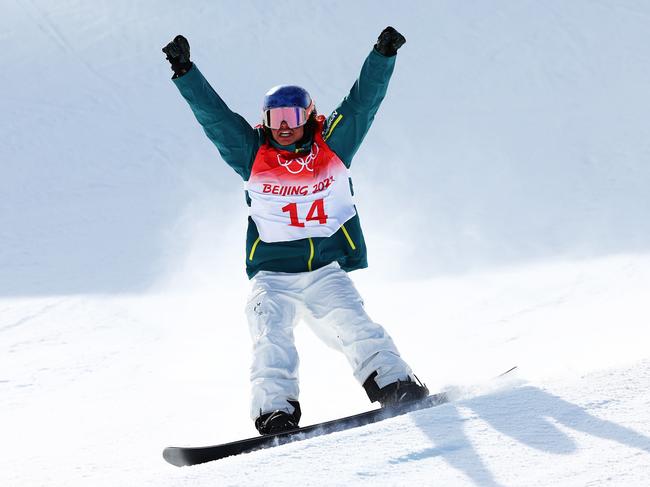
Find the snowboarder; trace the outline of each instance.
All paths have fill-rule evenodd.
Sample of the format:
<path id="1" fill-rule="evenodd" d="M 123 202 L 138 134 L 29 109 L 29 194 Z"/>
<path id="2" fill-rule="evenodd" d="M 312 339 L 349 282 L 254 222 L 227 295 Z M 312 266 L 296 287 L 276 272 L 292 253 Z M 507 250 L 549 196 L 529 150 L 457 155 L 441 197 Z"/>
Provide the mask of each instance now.
<path id="1" fill-rule="evenodd" d="M 242 116 L 230 110 L 190 59 L 190 47 L 187 39 L 179 35 L 162 49 L 174 73 L 172 79 L 211 141 L 215 144 L 223 159 L 243 178 L 249 213 L 246 246 L 246 269 L 253 286 L 246 308 L 253 345 L 251 418 L 260 434 L 272 434 L 297 428 L 300 417 L 298 374 L 298 355 L 294 343 L 293 328 L 301 317 L 323 341 L 345 355 L 371 402 L 379 402 L 383 407 L 425 397 L 429 392 L 401 357 L 390 336 L 366 314 L 363 302 L 347 273 L 367 266 L 366 249 L 349 174 L 350 165 L 373 120 L 384 97 L 394 68 L 397 51 L 407 40 L 393 28 L 388 26 L 380 34 L 349 94 L 327 119 L 318 113 L 309 92 L 299 86 L 281 85 L 270 89 L 263 100 L 261 124 L 252 128 Z"/>

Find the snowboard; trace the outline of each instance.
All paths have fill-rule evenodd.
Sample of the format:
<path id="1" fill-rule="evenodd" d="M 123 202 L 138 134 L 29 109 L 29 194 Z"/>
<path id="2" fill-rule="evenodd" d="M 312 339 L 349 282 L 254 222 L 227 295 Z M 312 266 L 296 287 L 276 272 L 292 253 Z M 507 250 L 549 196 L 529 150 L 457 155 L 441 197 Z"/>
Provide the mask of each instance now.
<path id="1" fill-rule="evenodd" d="M 292 442 L 299 441 L 336 432 L 359 427 L 415 411 L 438 406 L 449 402 L 450 398 L 446 392 L 440 392 L 419 400 L 403 403 L 395 406 L 376 409 L 358 414 L 300 428 L 291 431 L 270 435 L 258 436 L 246 439 L 218 445 L 199 447 L 168 447 L 164 449 L 163 454 L 164 459 L 171 464 L 179 467 L 195 465 L 221 459 L 227 457 L 273 447 Z M 517 369 L 517 365 L 493 378 L 498 379 L 509 374 Z"/>
<path id="2" fill-rule="evenodd" d="M 437 393 L 422 399 L 401 404 L 396 406 L 377 409 L 346 417 L 302 427 L 291 431 L 270 435 L 259 436 L 218 445 L 199 447 L 168 447 L 164 449 L 163 456 L 166 461 L 175 466 L 189 466 L 221 459 L 226 457 L 268 448 L 366 425 L 411 412 L 440 405 L 450 401 L 445 393 Z"/>

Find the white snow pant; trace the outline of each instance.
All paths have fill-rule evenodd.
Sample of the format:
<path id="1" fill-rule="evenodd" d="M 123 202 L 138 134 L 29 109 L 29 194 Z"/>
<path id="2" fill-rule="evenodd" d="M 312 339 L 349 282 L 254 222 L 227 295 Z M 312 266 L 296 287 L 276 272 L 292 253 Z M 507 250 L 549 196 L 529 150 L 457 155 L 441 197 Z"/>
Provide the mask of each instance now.
<path id="1" fill-rule="evenodd" d="M 251 418 L 255 419 L 262 413 L 280 410 L 292 413 L 294 409 L 287 401 L 297 401 L 299 394 L 298 370 L 299 360 L 294 341 L 293 330 L 299 319 L 303 318 L 316 334 L 329 346 L 344 353 L 352 368 L 356 379 L 362 384 L 374 372 L 378 372 L 375 381 L 380 388 L 396 381 L 414 377 L 410 368 L 401 358 L 392 340 L 381 326 L 371 320 L 364 310 L 362 299 L 345 271 L 335 262 L 315 271 L 302 273 L 285 273 L 261 271 L 252 279 L 253 287 L 246 309 L 253 345 L 253 361 L 251 369 L 252 400 L 251 405 Z"/>

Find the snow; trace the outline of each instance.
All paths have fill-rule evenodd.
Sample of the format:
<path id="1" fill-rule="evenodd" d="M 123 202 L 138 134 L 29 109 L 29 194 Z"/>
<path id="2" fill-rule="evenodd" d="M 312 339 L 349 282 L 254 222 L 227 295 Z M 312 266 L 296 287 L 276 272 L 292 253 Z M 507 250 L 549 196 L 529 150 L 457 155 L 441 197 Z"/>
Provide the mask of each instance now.
<path id="1" fill-rule="evenodd" d="M 649 363 L 645 362 L 633 368 L 558 381 L 551 384 L 523 385 L 514 389 L 498 391 L 427 411 L 422 411 L 367 427 L 360 432 L 354 430 L 254 454 L 254 463 L 265 472 L 265 479 L 240 473 L 249 471 L 252 462 L 244 456 L 227 459 L 216 464 L 197 467 L 195 480 L 219 479 L 225 485 L 281 485 L 286 478 L 296 485 L 443 485 L 472 484 L 484 486 L 511 485 L 590 485 L 594 481 L 616 485 L 646 485 L 650 478 L 646 457 L 650 450 L 650 427 L 642 421 L 630 421 L 627 411 L 648 406 L 648 393 L 640 400 L 633 391 L 643 386 L 643 379 L 648 380 Z M 611 469 L 602 477 L 593 474 L 594 469 Z M 595 383 L 606 387 L 592 387 Z"/>
<path id="2" fill-rule="evenodd" d="M 4 3 L 0 26 L 5 68 L 0 74 L 0 168 L 0 486 L 193 485 L 650 485 L 650 366 L 647 292 L 650 282 L 650 135 L 649 4 L 639 0 L 452 2 L 410 1 L 408 8 L 389 2 L 300 2 L 288 14 L 286 4 L 265 2 L 133 2 L 13 0 Z M 242 261 L 246 211 L 239 179 L 220 159 L 169 80 L 171 72 L 159 49 L 178 32 L 189 37 L 195 62 L 231 106 L 255 124 L 262 94 L 276 83 L 291 82 L 307 86 L 321 111 L 327 114 L 348 90 L 376 36 L 388 24 L 407 35 L 387 97 L 353 165 L 356 194 L 370 252 L 370 269 L 352 273 L 372 317 L 387 327 L 406 359 L 432 390 L 451 389 L 459 396 L 454 403 L 352 430 L 190 468 L 177 469 L 161 460 L 166 445 L 204 445 L 235 440 L 256 434 L 247 416 L 249 341 L 243 310 L 248 288 Z M 359 412 L 371 407 L 345 362 L 299 326 L 303 425 Z M 520 368 L 507 381 L 495 382 L 492 377 L 516 364 Z"/>

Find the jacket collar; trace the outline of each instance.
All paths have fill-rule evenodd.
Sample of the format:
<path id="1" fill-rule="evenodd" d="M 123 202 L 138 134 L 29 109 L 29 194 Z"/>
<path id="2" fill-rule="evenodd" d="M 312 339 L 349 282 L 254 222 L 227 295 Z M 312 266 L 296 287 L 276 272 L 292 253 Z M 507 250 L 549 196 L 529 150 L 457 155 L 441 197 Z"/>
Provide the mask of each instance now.
<path id="1" fill-rule="evenodd" d="M 281 145 L 274 140 L 272 136 L 269 135 L 268 139 L 270 143 L 273 147 L 277 149 L 294 153 L 299 152 L 307 152 L 311 150 L 312 145 L 313 141 L 313 137 L 311 137 L 299 144 Z"/>

